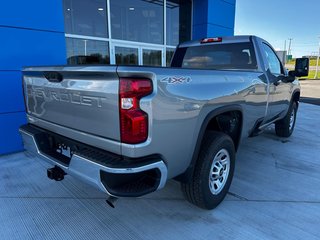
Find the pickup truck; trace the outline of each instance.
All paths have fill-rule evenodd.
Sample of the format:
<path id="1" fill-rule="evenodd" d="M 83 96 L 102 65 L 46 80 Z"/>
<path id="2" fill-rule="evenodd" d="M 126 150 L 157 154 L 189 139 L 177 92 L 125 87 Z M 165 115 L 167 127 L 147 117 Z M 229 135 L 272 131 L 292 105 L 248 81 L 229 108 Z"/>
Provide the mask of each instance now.
<path id="1" fill-rule="evenodd" d="M 177 47 L 171 63 L 171 67 L 96 65 L 30 67 L 23 69 L 23 86 L 28 123 L 20 128 L 26 150 L 34 153 L 54 166 L 47 170 L 48 177 L 58 181 L 63 179 L 66 174 L 73 175 L 100 189 L 109 196 L 107 201 L 112 207 L 115 199 L 122 197 L 137 197 L 162 189 L 170 178 L 180 181 L 183 194 L 188 201 L 202 209 L 213 209 L 223 200 L 227 193 L 233 177 L 235 166 L 235 154 L 242 138 L 259 135 L 268 125 L 275 124 L 275 134 L 281 137 L 289 137 L 294 129 L 300 94 L 300 89 L 297 77 L 308 75 L 309 63 L 308 59 L 296 59 L 295 71 L 287 71 L 268 42 L 256 36 L 235 36 L 210 38 L 183 43 Z"/>

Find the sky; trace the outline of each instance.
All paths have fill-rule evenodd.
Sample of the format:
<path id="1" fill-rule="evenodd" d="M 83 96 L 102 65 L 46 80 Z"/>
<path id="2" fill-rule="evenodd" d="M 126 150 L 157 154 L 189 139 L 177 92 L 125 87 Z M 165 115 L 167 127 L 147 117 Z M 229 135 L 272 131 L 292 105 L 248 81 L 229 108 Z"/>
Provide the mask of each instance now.
<path id="1" fill-rule="evenodd" d="M 320 0 L 240 0 L 236 0 L 235 35 L 256 35 L 266 40 L 277 50 L 284 50 L 286 40 L 286 50 L 288 50 L 289 44 L 289 38 L 292 38 L 291 47 L 293 57 L 299 57 L 307 55 L 317 55 L 319 50 L 320 24 Z"/>

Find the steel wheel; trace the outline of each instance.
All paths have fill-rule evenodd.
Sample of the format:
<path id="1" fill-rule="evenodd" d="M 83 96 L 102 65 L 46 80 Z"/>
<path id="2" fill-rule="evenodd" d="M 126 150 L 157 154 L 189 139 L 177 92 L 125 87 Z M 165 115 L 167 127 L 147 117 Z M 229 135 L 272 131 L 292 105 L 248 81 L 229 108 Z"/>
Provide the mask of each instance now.
<path id="1" fill-rule="evenodd" d="M 289 128 L 291 131 L 294 125 L 295 117 L 295 109 L 292 109 L 292 111 L 290 117 L 289 126 Z"/>
<path id="2" fill-rule="evenodd" d="M 200 153 L 197 160 L 192 178 L 187 182 L 182 182 L 181 185 L 184 196 L 190 202 L 203 209 L 212 209 L 218 206 L 225 197 L 232 181 L 235 164 L 235 148 L 231 137 L 221 132 L 211 131 L 207 131 L 203 140 Z"/>
<path id="3" fill-rule="evenodd" d="M 281 137 L 289 137 L 293 132 L 295 125 L 297 112 L 298 106 L 297 102 L 292 102 L 286 115 L 284 118 L 275 122 L 275 130 L 277 135 Z"/>
<path id="4" fill-rule="evenodd" d="M 215 195 L 219 194 L 224 187 L 228 178 L 229 173 L 230 169 L 230 156 L 227 150 L 225 149 L 221 149 L 215 156 L 212 162 L 212 165 L 210 170 L 209 183 L 210 190 L 213 195 Z"/>

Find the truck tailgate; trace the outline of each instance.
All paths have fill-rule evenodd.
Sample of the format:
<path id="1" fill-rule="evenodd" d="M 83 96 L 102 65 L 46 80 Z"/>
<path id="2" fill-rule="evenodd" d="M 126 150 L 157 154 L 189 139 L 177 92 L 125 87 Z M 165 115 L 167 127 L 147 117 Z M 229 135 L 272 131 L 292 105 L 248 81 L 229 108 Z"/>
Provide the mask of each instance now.
<path id="1" fill-rule="evenodd" d="M 78 67 L 46 67 L 26 68 L 23 72 L 23 82 L 26 105 L 28 115 L 46 121 L 86 133 L 113 140 L 120 141 L 118 98 L 119 80 L 116 71 L 116 66 L 108 66 L 92 67 L 86 66 Z"/>

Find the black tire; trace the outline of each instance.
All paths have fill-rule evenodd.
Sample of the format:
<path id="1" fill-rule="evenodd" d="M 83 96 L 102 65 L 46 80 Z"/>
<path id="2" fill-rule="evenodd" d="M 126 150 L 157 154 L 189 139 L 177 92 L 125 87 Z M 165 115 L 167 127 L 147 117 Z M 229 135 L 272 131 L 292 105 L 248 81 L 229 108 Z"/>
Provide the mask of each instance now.
<path id="1" fill-rule="evenodd" d="M 295 125 L 296 121 L 296 117 L 297 111 L 298 106 L 296 102 L 292 102 L 286 115 L 283 119 L 280 120 L 275 123 L 275 131 L 277 136 L 282 137 L 290 137 L 293 132 Z M 293 122 L 294 123 L 290 124 L 291 120 L 291 116 L 293 116 Z"/>
<path id="2" fill-rule="evenodd" d="M 218 206 L 225 197 L 228 191 L 232 181 L 234 171 L 235 161 L 235 149 L 233 141 L 229 136 L 225 134 L 220 132 L 210 131 L 204 137 L 202 144 L 201 150 L 197 161 L 192 179 L 187 183 L 181 183 L 181 188 L 184 195 L 186 199 L 191 203 L 201 208 L 210 210 Z M 210 183 L 209 177 L 212 176 L 211 170 L 215 157 L 224 150 L 229 154 L 230 161 L 229 168 L 229 172 L 226 178 L 225 184 L 221 189 L 219 193 L 213 194 L 211 191 L 209 181 Z"/>

